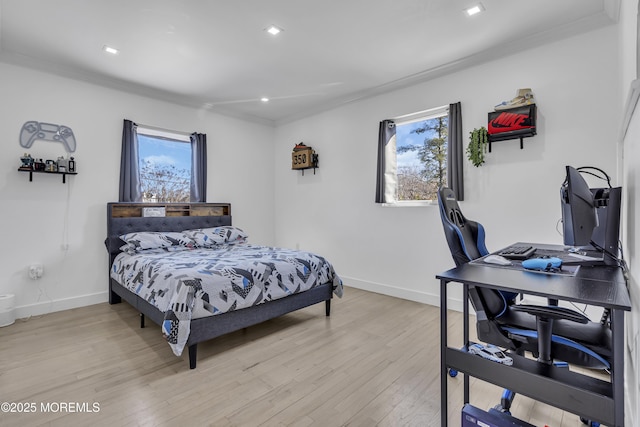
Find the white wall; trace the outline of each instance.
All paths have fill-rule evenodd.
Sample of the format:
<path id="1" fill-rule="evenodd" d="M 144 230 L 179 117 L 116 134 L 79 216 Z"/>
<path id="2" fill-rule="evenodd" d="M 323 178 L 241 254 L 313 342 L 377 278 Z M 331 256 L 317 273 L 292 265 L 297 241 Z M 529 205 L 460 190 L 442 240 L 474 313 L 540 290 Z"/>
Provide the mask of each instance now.
<path id="1" fill-rule="evenodd" d="M 632 104 L 636 109 L 628 128 L 623 142 L 623 154 L 621 172 L 623 183 L 623 216 L 622 227 L 624 239 L 623 246 L 629 267 L 629 287 L 632 306 L 632 311 L 625 316 L 627 335 L 626 339 L 628 352 L 625 361 L 626 376 L 628 380 L 625 386 L 627 425 L 637 425 L 640 418 L 640 316 L 638 309 L 640 305 L 640 243 L 637 220 L 640 196 L 640 177 L 637 172 L 640 168 L 640 112 L 637 105 Z M 622 4 L 620 26 L 620 53 L 622 89 L 621 94 L 621 103 L 626 103 L 632 81 L 637 78 L 638 72 L 636 64 L 638 0 L 624 0 Z"/>
<path id="2" fill-rule="evenodd" d="M 3 155 L 0 159 L 0 185 L 2 254 L 0 258 L 0 294 L 16 294 L 16 315 L 20 317 L 105 301 L 107 297 L 107 254 L 103 244 L 106 234 L 106 203 L 118 199 L 119 168 L 123 119 L 174 130 L 206 133 L 208 137 L 208 174 L 207 201 L 231 202 L 234 223 L 247 231 L 253 243 L 274 244 L 273 128 L 190 108 L 183 107 L 11 65 L 0 64 L 0 128 L 4 134 L 0 143 Z M 73 129 L 77 142 L 76 157 L 78 176 L 68 177 L 64 186 L 60 177 L 37 174 L 30 183 L 27 174 L 17 172 L 20 162 L 19 157 L 26 151 L 37 158 L 54 159 L 65 153 L 62 144 L 38 141 L 27 151 L 19 145 L 20 128 L 28 120 L 67 125 Z M 27 277 L 27 266 L 35 262 L 44 264 L 44 277 L 35 282 Z M 68 251 L 61 250 L 61 243 L 69 243 Z"/>
<path id="3" fill-rule="evenodd" d="M 626 339 L 627 345 L 626 370 L 629 381 L 626 385 L 626 392 L 628 409 L 627 418 L 631 420 L 638 420 L 640 413 L 640 384 L 639 380 L 640 366 L 640 315 L 638 311 L 640 304 L 640 240 L 637 233 L 638 225 L 637 221 L 638 203 L 640 192 L 640 177 L 637 172 L 640 167 L 640 148 L 637 143 L 640 138 L 640 111 L 636 110 L 627 132 L 624 151 L 623 217 L 623 233 L 626 238 L 623 242 L 626 258 L 630 268 L 629 281 L 629 287 L 632 306 L 632 311 L 624 316 L 627 330 Z"/>
<path id="4" fill-rule="evenodd" d="M 562 243 L 556 228 L 560 215 L 559 188 L 564 178 L 564 165 L 595 165 L 616 176 L 616 137 L 620 114 L 617 39 L 616 26 L 609 27 L 511 56 L 415 86 L 351 104 L 277 128 L 275 145 L 276 239 L 278 245 L 295 246 L 320 252 L 333 261 L 337 271 L 349 285 L 439 305 L 439 291 L 435 274 L 453 266 L 441 226 L 437 206 L 402 208 L 381 207 L 374 203 L 378 122 L 383 119 L 461 101 L 465 136 L 473 129 L 487 124 L 487 114 L 500 101 L 511 99 L 519 88 L 532 87 L 538 106 L 538 135 L 525 140 L 522 151 L 517 140 L 495 143 L 485 165 L 475 168 L 465 159 L 465 200 L 461 205 L 466 216 L 483 223 L 487 231 L 487 247 L 497 249 L 516 241 Z M 319 153 L 319 168 L 315 175 L 307 171 L 304 175 L 290 170 L 290 151 L 300 140 L 311 146 Z"/>

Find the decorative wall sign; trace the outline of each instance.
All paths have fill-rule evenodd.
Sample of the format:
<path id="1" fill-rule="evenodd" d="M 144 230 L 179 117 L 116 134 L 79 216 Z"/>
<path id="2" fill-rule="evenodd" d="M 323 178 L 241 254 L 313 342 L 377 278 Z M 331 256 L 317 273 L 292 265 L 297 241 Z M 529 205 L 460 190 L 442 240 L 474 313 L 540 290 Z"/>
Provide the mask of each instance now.
<path id="1" fill-rule="evenodd" d="M 36 140 L 42 140 L 62 143 L 65 147 L 68 153 L 74 152 L 76 148 L 76 141 L 72 129 L 66 126 L 34 121 L 28 121 L 23 124 L 20 134 L 20 145 L 25 148 L 30 148 Z"/>
<path id="2" fill-rule="evenodd" d="M 318 156 L 312 148 L 313 147 L 307 146 L 301 142 L 294 147 L 292 154 L 292 164 L 291 168 L 294 170 L 303 170 L 304 175 L 304 169 L 314 168 L 314 173 L 318 163 Z"/>

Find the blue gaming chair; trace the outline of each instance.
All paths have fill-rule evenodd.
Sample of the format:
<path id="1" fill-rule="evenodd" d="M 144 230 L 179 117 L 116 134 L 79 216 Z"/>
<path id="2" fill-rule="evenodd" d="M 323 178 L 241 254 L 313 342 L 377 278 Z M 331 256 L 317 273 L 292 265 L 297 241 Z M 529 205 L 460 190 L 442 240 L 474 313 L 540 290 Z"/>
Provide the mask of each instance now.
<path id="1" fill-rule="evenodd" d="M 609 369 L 611 354 L 611 332 L 606 322 L 593 322 L 579 312 L 557 306 L 557 301 L 549 301 L 549 306 L 525 305 L 516 304 L 516 294 L 474 286 L 469 286 L 469 297 L 476 314 L 478 340 L 511 350 L 520 355 L 530 351 L 540 362 L 551 364 L 556 360 L 593 369 Z M 447 242 L 455 263 L 458 266 L 489 254 L 485 246 L 485 230 L 481 224 L 465 218 L 451 189 L 444 187 L 438 191 L 438 200 L 441 218 Z M 513 398 L 512 394 L 507 396 L 503 395 L 502 410 L 508 411 Z"/>

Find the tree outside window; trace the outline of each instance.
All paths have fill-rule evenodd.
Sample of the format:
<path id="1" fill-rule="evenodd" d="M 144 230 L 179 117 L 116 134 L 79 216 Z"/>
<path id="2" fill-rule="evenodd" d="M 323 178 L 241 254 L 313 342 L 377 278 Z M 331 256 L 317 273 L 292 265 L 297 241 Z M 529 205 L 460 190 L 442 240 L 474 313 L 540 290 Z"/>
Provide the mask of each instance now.
<path id="1" fill-rule="evenodd" d="M 440 187 L 447 184 L 447 161 L 448 117 L 446 111 L 444 114 L 434 117 L 419 119 L 404 123 L 396 121 L 397 187 L 397 196 L 399 201 L 433 200 L 437 199 L 437 192 Z"/>
<path id="2" fill-rule="evenodd" d="M 191 143 L 186 141 L 142 134 L 139 129 L 138 134 L 139 164 L 140 180 L 143 202 L 158 202 L 167 203 L 190 202 L 191 172 Z"/>

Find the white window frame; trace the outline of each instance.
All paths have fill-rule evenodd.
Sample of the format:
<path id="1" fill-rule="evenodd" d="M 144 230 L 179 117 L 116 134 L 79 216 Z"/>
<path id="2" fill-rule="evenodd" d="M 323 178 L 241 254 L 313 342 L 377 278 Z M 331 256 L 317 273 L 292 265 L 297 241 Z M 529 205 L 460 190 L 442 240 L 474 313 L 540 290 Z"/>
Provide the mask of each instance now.
<path id="1" fill-rule="evenodd" d="M 181 132 L 151 127 L 146 125 L 138 125 L 136 131 L 137 134 L 142 134 L 148 136 L 156 137 L 173 140 L 186 142 L 190 143 L 191 141 L 190 134 Z"/>

